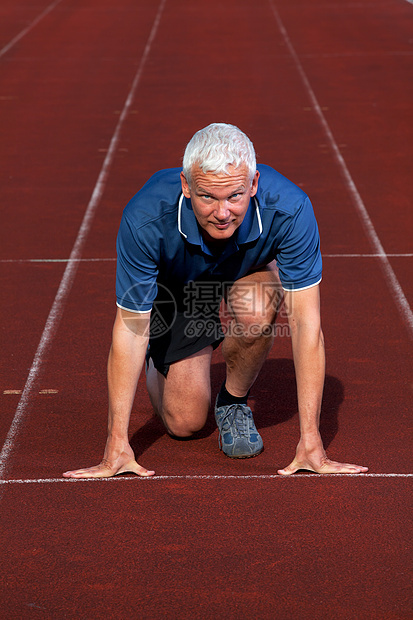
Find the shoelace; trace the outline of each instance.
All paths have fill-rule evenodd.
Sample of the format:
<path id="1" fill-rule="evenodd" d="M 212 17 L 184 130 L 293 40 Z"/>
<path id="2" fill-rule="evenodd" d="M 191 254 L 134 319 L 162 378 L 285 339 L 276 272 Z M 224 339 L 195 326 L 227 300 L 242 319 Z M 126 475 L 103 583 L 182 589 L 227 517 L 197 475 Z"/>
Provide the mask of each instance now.
<path id="1" fill-rule="evenodd" d="M 241 405 L 235 404 L 229 407 L 225 415 L 221 420 L 221 432 L 227 420 L 230 427 L 235 427 L 235 435 L 242 437 L 248 437 L 249 416 L 243 409 Z"/>

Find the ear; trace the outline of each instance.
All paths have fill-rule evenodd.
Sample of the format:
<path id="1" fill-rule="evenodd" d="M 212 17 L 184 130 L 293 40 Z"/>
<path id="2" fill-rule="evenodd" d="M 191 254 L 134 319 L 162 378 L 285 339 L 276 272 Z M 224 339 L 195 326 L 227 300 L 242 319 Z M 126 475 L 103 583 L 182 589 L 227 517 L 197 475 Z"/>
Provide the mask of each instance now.
<path id="1" fill-rule="evenodd" d="M 252 197 L 256 195 L 258 188 L 258 181 L 260 174 L 258 170 L 257 169 L 252 180 L 251 191 L 250 196 Z"/>
<path id="2" fill-rule="evenodd" d="M 183 173 L 182 171 L 180 174 L 182 188 L 182 192 L 183 194 L 186 198 L 190 198 L 190 189 L 189 184 L 186 178 Z"/>

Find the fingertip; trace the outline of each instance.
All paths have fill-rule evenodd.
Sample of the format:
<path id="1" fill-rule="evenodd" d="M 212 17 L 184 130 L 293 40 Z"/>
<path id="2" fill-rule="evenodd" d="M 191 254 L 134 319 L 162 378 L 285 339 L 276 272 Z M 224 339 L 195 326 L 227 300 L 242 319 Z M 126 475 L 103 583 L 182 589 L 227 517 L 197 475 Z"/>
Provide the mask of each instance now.
<path id="1" fill-rule="evenodd" d="M 143 469 L 144 468 L 137 466 L 139 467 L 130 471 L 133 471 L 137 476 L 142 477 L 151 477 L 156 473 L 154 472 L 156 471 Z"/>
<path id="2" fill-rule="evenodd" d="M 277 473 L 282 476 L 286 476 L 291 475 L 292 472 L 290 472 L 285 469 L 280 469 L 282 470 L 277 470 Z"/>

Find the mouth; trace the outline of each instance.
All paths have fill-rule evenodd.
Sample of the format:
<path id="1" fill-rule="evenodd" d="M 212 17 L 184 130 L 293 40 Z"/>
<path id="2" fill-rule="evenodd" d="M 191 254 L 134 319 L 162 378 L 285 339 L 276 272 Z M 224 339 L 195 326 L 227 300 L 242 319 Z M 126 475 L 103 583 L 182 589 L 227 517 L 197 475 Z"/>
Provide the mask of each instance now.
<path id="1" fill-rule="evenodd" d="M 212 222 L 212 225 L 218 230 L 224 230 L 228 229 L 231 223 L 230 221 L 225 223 L 220 223 Z"/>

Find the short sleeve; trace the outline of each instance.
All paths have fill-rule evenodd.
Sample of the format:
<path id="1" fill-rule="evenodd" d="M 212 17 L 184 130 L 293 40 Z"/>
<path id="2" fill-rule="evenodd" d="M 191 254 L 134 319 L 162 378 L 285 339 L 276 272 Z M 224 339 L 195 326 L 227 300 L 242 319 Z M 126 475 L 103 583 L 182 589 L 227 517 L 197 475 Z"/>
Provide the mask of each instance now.
<path id="1" fill-rule="evenodd" d="M 153 235 L 150 225 L 135 229 L 124 212 L 117 237 L 117 257 L 116 290 L 117 306 L 133 312 L 146 312 L 150 311 L 157 294 L 157 284 L 158 266 L 153 254 L 153 248 L 149 250 L 148 243 Z"/>
<path id="2" fill-rule="evenodd" d="M 281 282 L 284 289 L 290 291 L 308 288 L 319 283 L 322 277 L 322 261 L 320 249 L 320 241 L 317 223 L 310 200 L 307 196 L 294 214 L 285 220 L 280 242 L 277 248 L 277 263 Z"/>

